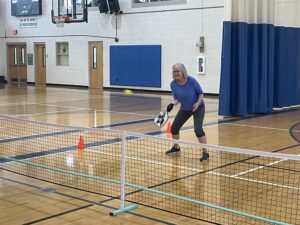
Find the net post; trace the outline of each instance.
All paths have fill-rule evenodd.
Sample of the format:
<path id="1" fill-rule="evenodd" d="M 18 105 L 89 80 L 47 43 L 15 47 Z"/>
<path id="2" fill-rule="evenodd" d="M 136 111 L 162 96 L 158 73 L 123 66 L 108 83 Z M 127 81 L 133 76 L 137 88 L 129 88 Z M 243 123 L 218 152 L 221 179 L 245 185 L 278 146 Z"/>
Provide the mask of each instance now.
<path id="1" fill-rule="evenodd" d="M 122 150 L 121 167 L 121 177 L 120 192 L 121 208 L 124 208 L 125 206 L 125 188 L 126 170 L 126 132 L 123 132 L 122 139 Z"/>
<path id="2" fill-rule="evenodd" d="M 94 128 L 98 127 L 97 126 L 97 110 L 94 110 Z"/>
<path id="3" fill-rule="evenodd" d="M 125 199 L 126 173 L 126 141 L 127 133 L 124 131 L 122 134 L 122 138 L 121 157 L 121 169 L 120 176 L 121 180 L 120 185 L 120 202 L 121 200 L 120 208 L 115 210 L 110 213 L 111 216 L 115 216 L 117 215 L 131 210 L 137 208 L 137 206 L 136 204 L 132 204 L 127 206 L 125 204 Z"/>

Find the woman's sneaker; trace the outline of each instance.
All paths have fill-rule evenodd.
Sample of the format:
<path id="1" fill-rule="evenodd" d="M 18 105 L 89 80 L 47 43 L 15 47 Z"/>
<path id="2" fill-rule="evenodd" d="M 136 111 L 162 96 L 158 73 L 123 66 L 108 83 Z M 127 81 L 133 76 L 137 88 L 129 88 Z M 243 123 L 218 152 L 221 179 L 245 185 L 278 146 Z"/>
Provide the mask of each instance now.
<path id="1" fill-rule="evenodd" d="M 207 152 L 203 152 L 202 157 L 201 156 L 200 161 L 207 161 L 209 158 L 209 154 Z"/>
<path id="2" fill-rule="evenodd" d="M 180 152 L 180 147 L 175 147 L 174 145 L 171 149 L 166 152 L 166 154 L 170 154 Z"/>

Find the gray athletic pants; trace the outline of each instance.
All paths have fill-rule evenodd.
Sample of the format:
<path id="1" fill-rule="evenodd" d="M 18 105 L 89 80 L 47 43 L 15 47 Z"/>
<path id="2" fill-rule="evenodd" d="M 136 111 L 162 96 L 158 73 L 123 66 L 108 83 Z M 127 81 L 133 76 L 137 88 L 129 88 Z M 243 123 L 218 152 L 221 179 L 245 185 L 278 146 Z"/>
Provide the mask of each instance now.
<path id="1" fill-rule="evenodd" d="M 205 105 L 201 105 L 195 112 L 189 111 L 184 111 L 180 109 L 177 114 L 172 124 L 171 129 L 171 133 L 175 135 L 178 135 L 181 128 L 188 119 L 193 115 L 194 121 L 194 131 L 197 137 L 201 137 L 205 136 L 205 133 L 203 129 L 203 123 L 205 112 Z"/>

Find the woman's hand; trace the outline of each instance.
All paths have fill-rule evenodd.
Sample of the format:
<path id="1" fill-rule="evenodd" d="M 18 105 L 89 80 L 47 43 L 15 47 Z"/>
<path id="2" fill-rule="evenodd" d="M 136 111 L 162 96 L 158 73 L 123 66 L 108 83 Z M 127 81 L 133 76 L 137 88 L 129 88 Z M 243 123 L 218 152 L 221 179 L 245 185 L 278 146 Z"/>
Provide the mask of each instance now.
<path id="1" fill-rule="evenodd" d="M 200 104 L 201 103 L 196 102 L 193 106 L 192 111 L 194 112 L 199 108 Z"/>
<path id="2" fill-rule="evenodd" d="M 192 112 L 195 112 L 199 107 L 203 99 L 203 94 L 201 94 L 198 98 L 197 102 L 193 105 Z"/>
<path id="3" fill-rule="evenodd" d="M 167 107 L 167 112 L 171 112 L 171 111 L 173 108 L 174 104 L 172 103 L 170 103 Z"/>

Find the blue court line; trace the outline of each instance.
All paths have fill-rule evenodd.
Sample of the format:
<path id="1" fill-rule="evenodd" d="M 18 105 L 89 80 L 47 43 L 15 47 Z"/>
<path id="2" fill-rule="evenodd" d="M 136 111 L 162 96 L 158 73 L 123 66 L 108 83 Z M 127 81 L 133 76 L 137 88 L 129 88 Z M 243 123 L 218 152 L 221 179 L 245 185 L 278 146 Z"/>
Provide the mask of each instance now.
<path id="1" fill-rule="evenodd" d="M 284 225 L 288 225 L 288 223 L 286 223 L 258 216 L 244 212 L 235 210 L 218 205 L 213 204 L 189 198 L 166 192 L 161 191 L 159 190 L 153 189 L 138 185 L 129 183 L 125 183 L 126 186 L 151 192 L 178 199 L 187 201 L 198 204 L 203 206 L 207 206 L 216 209 L 235 214 L 246 217 L 250 217 L 261 221 L 268 222 L 276 224 Z M 116 184 L 120 184 L 120 181 L 118 180 L 107 178 L 103 178 L 91 175 L 84 174 L 67 170 L 54 168 L 49 166 L 46 166 L 38 164 L 31 162 L 26 162 L 22 160 L 18 160 L 16 161 L 26 165 L 33 166 L 37 166 L 37 167 L 62 173 L 66 173 L 70 175 L 75 175 L 81 177 L 89 178 L 94 179 L 100 181 L 108 182 Z"/>
<path id="2" fill-rule="evenodd" d="M 153 118 L 149 118 L 138 120 L 131 121 L 118 123 L 111 124 L 109 125 L 97 126 L 97 128 L 106 128 L 115 127 L 127 125 L 137 124 L 146 122 L 150 122 L 154 120 L 154 116 Z M 218 110 L 209 110 L 207 111 L 205 112 L 207 113 L 218 112 Z M 175 116 L 171 116 L 168 118 L 175 118 Z"/>
<path id="3" fill-rule="evenodd" d="M 223 124 L 233 122 L 244 120 L 251 119 L 264 116 L 266 115 L 255 115 L 253 116 L 243 117 L 235 118 L 213 122 L 206 123 L 202 126 L 205 128 L 206 126 L 210 126 L 219 124 Z M 153 135 L 151 136 L 163 134 L 167 132 L 165 131 L 156 131 L 147 133 L 145 134 L 149 135 Z M 182 127 L 181 130 L 187 130 L 194 129 L 194 127 L 193 125 L 191 126 Z"/>
<path id="4" fill-rule="evenodd" d="M 53 136 L 70 133 L 74 133 L 82 131 L 83 130 L 78 129 L 74 129 L 72 130 L 64 131 L 52 132 L 48 133 L 31 135 L 19 137 L 10 138 L 4 139 L 0 139 L 0 144 L 3 143 L 7 143 L 17 141 L 28 140 L 33 139 L 46 137 Z M 154 118 L 148 118 L 144 119 L 125 122 L 117 123 L 109 125 L 99 126 L 96 127 L 98 128 L 106 128 L 122 126 L 128 125 L 141 123 L 153 121 Z M 211 111 L 207 111 L 207 113 L 213 112 L 217 112 L 217 110 L 209 110 Z M 170 116 L 170 118 L 174 118 L 176 116 Z M 148 134 L 151 135 L 151 133 Z"/>
<path id="5" fill-rule="evenodd" d="M 25 223 L 24 225 L 27 224 L 33 224 L 47 220 L 76 211 L 96 205 L 111 209 L 116 210 L 117 208 L 107 205 L 103 203 L 116 199 L 114 198 L 110 198 L 97 202 L 82 198 L 77 196 L 66 194 L 62 192 L 59 192 L 55 191 L 52 193 L 59 195 L 88 203 L 88 204 L 77 208 L 66 211 L 56 214 L 33 221 Z M 171 225 L 177 225 L 172 223 L 161 220 L 133 212 L 126 212 L 129 214 L 146 219 L 164 224 Z M 43 188 L 26 183 L 18 181 L 3 177 L 0 176 L 0 179 L 6 180 L 11 182 L 30 187 L 35 189 L 40 190 Z M 52 183 L 48 181 L 47 181 L 45 182 Z M 40 180 L 42 179 L 34 178 Z"/>
<path id="6" fill-rule="evenodd" d="M 64 134 L 78 132 L 82 130 L 77 129 L 75 130 L 61 131 L 48 133 L 40 134 L 31 135 L 19 137 L 10 138 L 6 139 L 1 139 L 0 141 L 0 145 L 1 143 L 5 143 L 12 142 L 22 140 L 28 140 L 33 139 L 46 137 L 59 135 Z"/>
<path id="7" fill-rule="evenodd" d="M 98 126 L 95 128 L 108 128 L 122 126 L 126 125 L 137 124 L 147 122 L 153 121 L 154 118 L 147 118 L 145 119 L 137 120 L 125 122 L 117 123 L 108 125 Z"/>
<path id="8" fill-rule="evenodd" d="M 62 148 L 54 149 L 43 151 L 36 152 L 25 154 L 19 155 L 12 157 L 11 156 L 12 160 L 6 159 L 0 157 L 0 163 L 6 163 L 12 161 L 14 160 L 12 159 L 22 160 L 43 156 L 56 154 L 74 150 L 77 150 L 77 146 L 75 145 L 73 146 L 71 146 Z M 86 148 L 87 148 L 104 145 L 106 144 L 110 144 L 123 141 L 122 140 L 122 138 L 117 138 L 113 139 L 97 142 L 85 144 Z"/>
<path id="9" fill-rule="evenodd" d="M 64 152 L 69 151 L 76 150 L 78 146 L 69 146 L 71 147 L 67 147 L 49 150 L 31 153 L 28 154 L 18 155 L 11 158 L 15 159 L 22 160 L 31 158 L 55 154 Z M 271 115 L 282 113 L 299 110 L 300 109 L 289 109 L 285 111 L 275 112 L 271 114 L 259 114 L 257 115 L 234 118 L 231 119 L 214 122 L 212 122 L 204 124 L 204 127 L 207 126 L 227 123 L 239 121 L 256 118 Z M 85 145 L 87 148 L 102 145 L 115 143 L 121 141 L 121 138 L 114 138 L 116 139 L 111 139 L 109 140 L 91 143 Z M 164 131 L 159 131 L 149 132 L 145 134 L 147 135 L 157 135 L 167 133 Z M 4 163 L 9 162 L 9 160 L 5 159 L 4 159 L 0 157 L 0 163 Z M 193 126 L 186 126 L 188 127 L 183 127 L 182 130 L 186 130 L 193 129 Z M 76 132 L 81 130 L 69 130 L 71 131 L 65 131 L 61 133 L 68 132 Z M 127 140 L 132 140 L 137 138 L 139 137 L 128 137 Z M 50 135 L 54 133 L 51 133 L 47 134 L 43 134 L 40 136 L 52 136 Z M 19 137 L 22 138 L 30 139 L 30 135 L 25 137 Z M 34 138 L 36 138 L 40 135 L 34 135 L 33 134 Z M 60 132 L 55 132 L 58 133 Z"/>
<path id="10" fill-rule="evenodd" d="M 38 157 L 56 154 L 65 152 L 70 151 L 77 150 L 79 146 L 75 145 L 73 146 L 65 147 L 61 148 L 48 150 L 19 155 L 11 157 L 10 156 L 11 159 L 12 160 L 3 158 L 0 155 L 0 164 L 10 162 L 15 160 L 12 159 L 20 160 L 24 160 L 36 157 Z M 122 138 L 115 138 L 113 139 L 112 139 L 96 142 L 85 144 L 85 148 L 90 148 L 98 146 L 106 145 L 107 144 L 111 144 L 115 143 L 122 142 Z M 129 136 L 131 137 L 127 137 L 126 140 L 131 140 L 138 139 L 138 137 Z"/>
<path id="11" fill-rule="evenodd" d="M 250 119 L 261 117 L 271 115 L 288 112 L 297 110 L 299 109 L 290 109 L 290 110 L 278 112 L 275 112 L 271 114 L 262 114 L 245 117 L 231 118 L 233 119 L 224 120 L 215 122 L 211 122 L 203 125 L 205 126 L 228 123 Z M 58 149 L 56 149 L 45 151 L 45 155 L 44 152 L 40 152 L 28 154 L 22 156 L 18 156 L 12 157 L 16 159 L 26 159 L 34 157 L 46 155 L 51 154 L 56 154 L 56 153 L 68 151 L 77 149 L 77 146 L 73 146 L 64 148 Z M 121 140 L 121 138 L 118 138 L 110 140 L 107 141 L 97 142 L 85 145 L 88 147 L 93 147 L 99 145 L 114 143 L 122 141 Z M 157 131 L 155 132 L 151 132 L 146 134 L 152 135 L 164 133 L 166 133 L 161 131 Z M 194 127 L 192 126 L 189 126 L 181 129 L 185 130 L 190 129 Z M 0 163 L 4 162 L 3 158 L 0 158 Z M 32 156 L 32 155 L 36 155 L 37 156 Z M 134 139 L 138 137 L 133 138 Z"/>
<path id="12" fill-rule="evenodd" d="M 300 136 L 299 138 L 295 133 L 300 131 L 299 130 L 295 130 L 295 132 L 293 131 L 296 126 L 300 125 L 300 122 L 298 122 L 296 123 L 290 127 L 289 131 L 289 135 L 297 142 L 300 143 L 300 138 L 299 140 Z"/>

